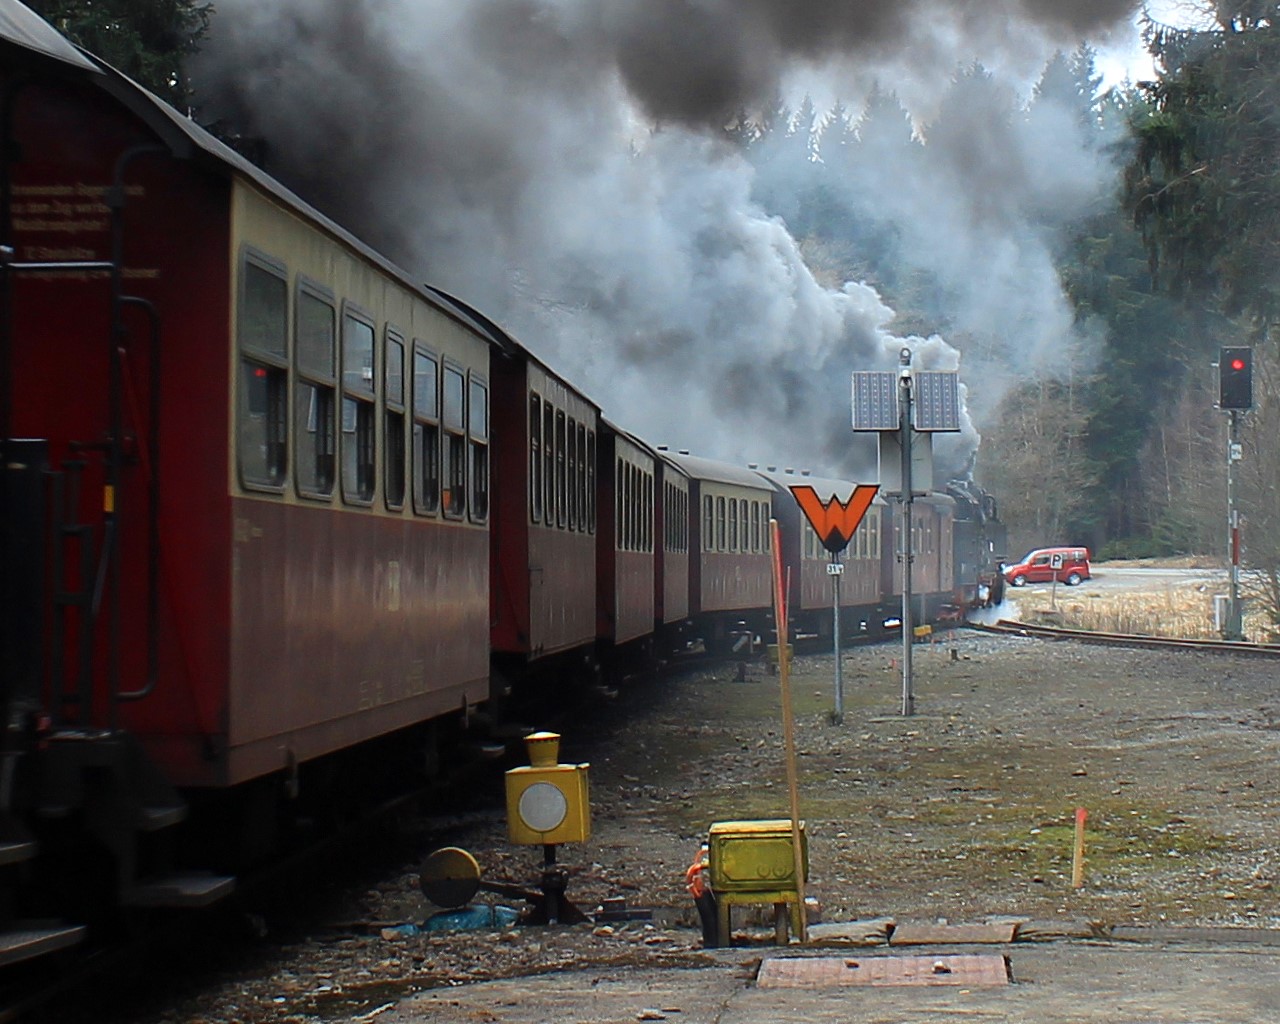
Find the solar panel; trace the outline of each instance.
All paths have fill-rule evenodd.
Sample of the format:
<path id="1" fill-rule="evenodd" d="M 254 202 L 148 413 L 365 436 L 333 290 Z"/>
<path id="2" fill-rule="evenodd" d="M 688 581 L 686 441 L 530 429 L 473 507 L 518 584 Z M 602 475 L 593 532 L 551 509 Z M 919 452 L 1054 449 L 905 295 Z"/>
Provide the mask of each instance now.
<path id="1" fill-rule="evenodd" d="M 852 427 L 854 431 L 876 431 L 895 430 L 899 429 L 898 376 L 894 371 L 855 371 L 852 375 Z"/>
<path id="2" fill-rule="evenodd" d="M 955 371 L 916 371 L 913 375 L 913 426 L 917 431 L 956 432 L 960 430 L 958 375 Z"/>

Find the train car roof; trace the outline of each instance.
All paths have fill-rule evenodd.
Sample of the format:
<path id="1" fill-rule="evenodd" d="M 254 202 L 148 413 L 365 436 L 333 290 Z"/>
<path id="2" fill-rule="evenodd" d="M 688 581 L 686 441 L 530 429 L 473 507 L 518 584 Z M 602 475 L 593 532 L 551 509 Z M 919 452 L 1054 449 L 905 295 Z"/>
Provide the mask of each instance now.
<path id="1" fill-rule="evenodd" d="M 606 417 L 602 416 L 601 421 L 603 427 L 614 433 L 623 437 L 657 461 L 661 461 L 666 452 L 660 451 L 657 447 L 638 435 L 620 426 Z"/>
<path id="2" fill-rule="evenodd" d="M 346 245 L 400 283 L 504 351 L 521 348 L 508 333 L 467 304 L 440 289 L 413 280 L 408 273 L 308 203 L 215 136 L 103 60 L 73 46 L 49 24 L 15 0 L 0 0 L 0 31 L 9 47 L 16 47 L 31 59 L 50 58 L 65 61 L 95 74 L 93 81 L 151 129 L 177 159 L 201 161 L 223 173 L 241 176 Z"/>
<path id="3" fill-rule="evenodd" d="M 0 43 L 6 56 L 51 58 L 78 70 L 95 74 L 100 73 L 98 67 L 46 21 L 27 7 L 16 0 L 0 0 Z"/>
<path id="4" fill-rule="evenodd" d="M 561 381 L 585 401 L 599 410 L 600 406 L 560 372 L 546 363 L 497 323 L 481 312 L 462 300 L 432 285 L 424 285 L 423 288 L 440 299 L 464 311 L 467 316 L 479 324 L 506 356 L 513 358 L 520 358 L 537 365 L 549 375 Z"/>
<path id="5" fill-rule="evenodd" d="M 667 446 L 663 445 L 661 446 L 651 445 L 659 463 L 668 469 L 686 478 L 686 481 L 690 476 L 690 472 L 686 467 L 682 466 L 669 456 L 672 454 Z"/>
<path id="6" fill-rule="evenodd" d="M 705 480 L 761 489 L 769 489 L 769 483 L 762 479 L 759 473 L 747 468 L 698 456 L 694 456 L 684 451 L 676 452 L 660 450 L 659 454 L 668 462 L 674 465 L 692 479 Z"/>
<path id="7" fill-rule="evenodd" d="M 821 500 L 826 502 L 834 497 L 843 503 L 848 502 L 853 493 L 857 483 L 835 478 L 815 477 L 806 470 L 800 473 L 756 469 L 758 474 L 776 487 L 780 493 L 791 497 L 790 486 L 807 485 L 813 488 Z M 872 501 L 873 504 L 887 504 L 887 499 L 878 490 Z"/>
<path id="8" fill-rule="evenodd" d="M 807 472 L 788 472 L 773 470 L 761 470 L 756 467 L 755 472 L 782 492 L 789 493 L 789 488 L 794 485 L 809 485 L 823 497 L 835 496 L 843 502 L 848 500 L 857 485 L 853 482 L 831 478 L 816 477 Z"/>

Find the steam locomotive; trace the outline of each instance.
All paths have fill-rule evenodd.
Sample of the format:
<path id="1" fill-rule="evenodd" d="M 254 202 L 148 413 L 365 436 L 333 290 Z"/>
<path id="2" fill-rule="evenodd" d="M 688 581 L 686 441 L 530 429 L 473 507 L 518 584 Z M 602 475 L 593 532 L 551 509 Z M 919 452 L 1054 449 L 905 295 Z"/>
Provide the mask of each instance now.
<path id="1" fill-rule="evenodd" d="M 0 186 L 0 398 L 3 670 L 0 682 L 0 967 L 81 941 L 93 907 L 198 907 L 228 894 L 238 867 L 263 857 L 290 823 L 339 805 L 333 789 L 365 790 L 371 743 L 385 773 L 429 772 L 449 746 L 492 726 L 522 689 L 571 702 L 570 683 L 613 657 L 701 642 L 714 649 L 771 629 L 769 519 L 780 521 L 796 628 L 831 635 L 829 555 L 790 497 L 787 474 L 733 466 L 657 447 L 606 419 L 599 405 L 479 311 L 437 289 L 423 286 L 181 114 L 61 36 L 16 0 L 0 0 L 3 175 Z M 989 498 L 963 486 L 921 500 L 914 515 L 914 579 L 923 621 L 987 600 L 1004 534 Z M 843 557 L 842 624 L 859 633 L 891 633 L 901 594 L 900 510 L 877 498 Z M 852 482 L 811 481 L 844 498 Z"/>

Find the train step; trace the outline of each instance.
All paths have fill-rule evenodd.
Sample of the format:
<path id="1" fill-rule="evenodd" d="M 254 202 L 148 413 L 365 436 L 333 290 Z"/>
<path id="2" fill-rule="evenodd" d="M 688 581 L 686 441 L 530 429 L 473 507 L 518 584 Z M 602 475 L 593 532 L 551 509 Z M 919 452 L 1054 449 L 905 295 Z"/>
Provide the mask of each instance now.
<path id="1" fill-rule="evenodd" d="M 2 840 L 0 844 L 0 866 L 17 863 L 31 859 L 36 855 L 37 845 L 34 841 L 24 840 Z"/>
<path id="2" fill-rule="evenodd" d="M 0 933 L 0 967 L 45 955 L 75 945 L 84 940 L 87 930 L 85 926 L 52 924 L 48 922 L 15 922 Z"/>
<path id="3" fill-rule="evenodd" d="M 194 872 L 190 873 L 176 873 L 140 881 L 122 899 L 125 904 L 138 907 L 197 908 L 210 905 L 229 895 L 235 888 L 235 876 L 222 876 Z"/>
<path id="4" fill-rule="evenodd" d="M 173 826 L 185 820 L 187 813 L 187 808 L 184 803 L 174 805 L 162 805 L 144 806 L 139 809 L 137 817 L 137 827 L 143 832 L 152 832 Z"/>

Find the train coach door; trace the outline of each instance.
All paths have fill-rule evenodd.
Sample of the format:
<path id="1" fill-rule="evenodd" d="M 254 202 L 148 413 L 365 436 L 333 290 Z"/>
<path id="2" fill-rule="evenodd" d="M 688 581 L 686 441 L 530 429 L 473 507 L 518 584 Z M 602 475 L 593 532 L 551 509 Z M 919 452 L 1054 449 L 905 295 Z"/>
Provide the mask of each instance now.
<path id="1" fill-rule="evenodd" d="M 48 446 L 42 440 L 3 439 L 3 477 L 0 481 L 0 559 L 0 637 L 4 660 L 0 675 L 0 712 L 5 713 L 5 721 L 13 721 L 12 708 L 23 716 L 39 707 L 42 676 L 41 612 L 44 606 L 44 583 L 45 517 L 44 488 Z"/>
<path id="2" fill-rule="evenodd" d="M 121 205 L 109 216 L 111 259 L 6 260 L 3 265 L 3 413 L 0 423 L 4 445 L 5 577 L 17 577 L 4 587 L 7 650 L 6 670 L 19 665 L 22 691 L 48 686 L 43 702 L 55 725 L 115 727 L 118 702 L 147 696 L 154 681 L 157 607 L 158 423 L 159 320 L 151 303 L 123 294 Z M 2 226 L 10 253 L 38 251 L 25 235 L 15 237 L 13 220 L 5 216 Z M 140 652 L 127 666 L 125 650 Z"/>

